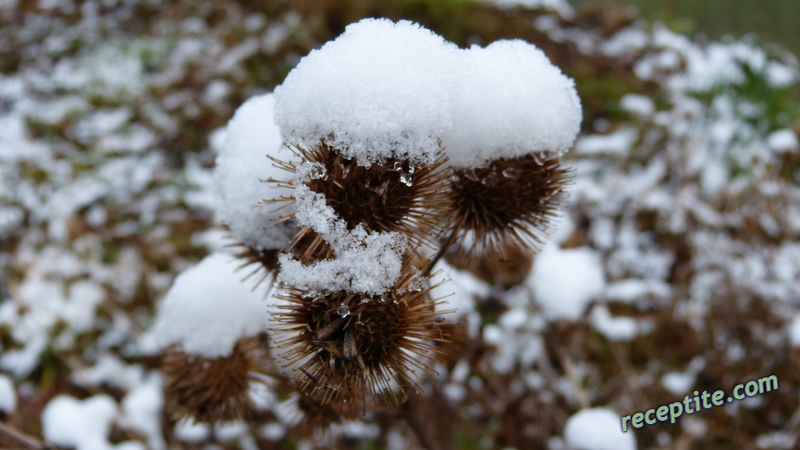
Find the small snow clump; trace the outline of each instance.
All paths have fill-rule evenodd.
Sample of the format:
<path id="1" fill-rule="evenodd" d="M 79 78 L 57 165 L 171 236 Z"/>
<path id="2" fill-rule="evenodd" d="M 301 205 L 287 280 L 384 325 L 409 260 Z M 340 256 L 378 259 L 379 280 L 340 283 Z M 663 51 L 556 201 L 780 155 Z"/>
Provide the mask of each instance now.
<path id="1" fill-rule="evenodd" d="M 113 448 L 108 441 L 108 435 L 112 423 L 118 413 L 117 405 L 109 395 L 99 394 L 82 401 L 68 395 L 60 395 L 51 400 L 43 410 L 42 415 L 43 436 L 45 440 L 61 446 L 74 447 L 78 450 L 102 449 Z"/>
<path id="2" fill-rule="evenodd" d="M 0 374 L 0 411 L 9 414 L 13 413 L 16 409 L 17 405 L 17 398 L 15 388 L 13 382 L 10 377 Z"/>
<path id="3" fill-rule="evenodd" d="M 637 449 L 635 438 L 632 433 L 622 433 L 619 414 L 607 408 L 599 407 L 579 411 L 568 419 L 564 432 L 564 436 L 569 448 L 576 450 L 633 450 Z"/>
<path id="4" fill-rule="evenodd" d="M 588 248 L 580 248 L 564 250 L 551 246 L 546 248 L 536 257 L 531 273 L 526 281 L 527 285 L 533 289 L 535 296 L 547 317 L 554 320 L 561 319 L 578 320 L 582 315 L 588 304 L 604 290 L 606 282 L 599 256 L 592 250 Z"/>

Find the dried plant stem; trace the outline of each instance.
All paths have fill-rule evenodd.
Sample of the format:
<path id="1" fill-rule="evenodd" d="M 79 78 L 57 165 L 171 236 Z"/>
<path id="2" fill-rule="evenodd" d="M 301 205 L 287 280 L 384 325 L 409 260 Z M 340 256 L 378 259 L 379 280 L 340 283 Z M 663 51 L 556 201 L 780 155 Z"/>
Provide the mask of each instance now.
<path id="1" fill-rule="evenodd" d="M 558 349 L 559 357 L 567 375 L 571 382 L 575 391 L 575 394 L 582 409 L 587 409 L 591 406 L 587 395 L 578 377 L 571 359 L 562 349 Z"/>
<path id="2" fill-rule="evenodd" d="M 417 439 L 420 446 L 425 449 L 430 450 L 443 450 L 429 433 L 429 428 L 423 422 L 419 410 L 417 394 L 411 394 L 408 399 L 403 405 L 403 417 L 408 424 Z"/>
<path id="3" fill-rule="evenodd" d="M 458 221 L 460 222 L 453 227 L 451 232 L 444 244 L 443 244 L 439 250 L 430 261 L 422 275 L 427 276 L 431 273 L 433 269 L 438 262 L 446 253 L 449 249 L 454 243 L 465 222 L 465 217 L 463 217 Z"/>
<path id="4" fill-rule="evenodd" d="M 4 435 L 21 444 L 27 449 L 46 450 L 44 449 L 54 450 L 58 448 L 58 447 L 52 444 L 45 443 L 25 433 L 10 425 L 0 421 L 0 435 Z"/>

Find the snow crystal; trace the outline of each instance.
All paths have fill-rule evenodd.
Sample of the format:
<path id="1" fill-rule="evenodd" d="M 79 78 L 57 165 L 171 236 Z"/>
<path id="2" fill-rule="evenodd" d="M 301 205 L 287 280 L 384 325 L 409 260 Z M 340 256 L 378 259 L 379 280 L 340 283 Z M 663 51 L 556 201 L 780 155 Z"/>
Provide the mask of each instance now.
<path id="1" fill-rule="evenodd" d="M 600 408 L 585 409 L 578 412 L 569 418 L 565 426 L 564 437 L 569 447 L 575 450 L 633 450 L 637 449 L 635 437 L 632 433 L 622 433 L 619 414 L 609 409 L 598 407 Z"/>
<path id="2" fill-rule="evenodd" d="M 441 138 L 451 165 L 459 167 L 474 167 L 501 157 L 512 158 L 543 151 L 561 154 L 571 147 L 580 128 L 581 106 L 572 80 L 563 75 L 536 46 L 520 40 L 501 40 L 483 48 L 475 46 L 461 53 L 465 66 L 460 85 L 453 100 L 453 125 Z"/>
<path id="3" fill-rule="evenodd" d="M 159 342 L 164 346 L 174 343 L 180 343 L 184 352 L 209 358 L 215 358 L 229 355 L 239 338 L 256 335 L 266 330 L 267 314 L 262 294 L 253 290 L 251 285 L 242 281 L 242 276 L 234 272 L 240 264 L 229 254 L 215 253 L 208 256 L 197 265 L 180 274 L 163 300 L 154 331 Z"/>
<path id="4" fill-rule="evenodd" d="M 258 205 L 264 200 L 292 196 L 291 189 L 278 187 L 275 183 L 266 183 L 259 181 L 271 178 L 278 180 L 289 180 L 291 174 L 275 166 L 267 155 L 283 161 L 291 161 L 295 156 L 290 150 L 282 146 L 278 130 L 274 123 L 273 116 L 274 97 L 269 93 L 249 99 L 239 108 L 227 126 L 223 143 L 216 161 L 214 176 L 223 200 L 220 211 L 221 221 L 230 227 L 232 235 L 247 245 L 259 249 L 282 249 L 296 231 L 291 223 L 279 225 L 264 229 L 272 224 L 271 220 L 284 213 L 276 210 L 282 205 Z"/>
<path id="5" fill-rule="evenodd" d="M 431 161 L 439 146 L 438 139 L 450 124 L 450 90 L 457 84 L 460 73 L 454 68 L 458 62 L 457 47 L 426 29 L 407 21 L 395 23 L 385 19 L 366 19 L 348 26 L 342 35 L 304 57 L 275 91 L 275 117 L 285 142 L 309 147 L 317 145 L 322 138 L 344 152 L 346 156 L 359 158 L 361 164 L 383 160 L 392 156 L 420 161 Z"/>
<path id="6" fill-rule="evenodd" d="M 13 381 L 7 375 L 0 374 L 0 412 L 4 412 L 10 414 L 16 410 L 17 404 L 17 397 Z"/>
<path id="7" fill-rule="evenodd" d="M 583 247 L 574 249 L 562 250 L 553 246 L 549 246 L 536 256 L 531 273 L 525 283 L 531 287 L 546 316 L 552 319 L 567 319 L 576 320 L 580 318 L 589 302 L 602 292 L 605 286 L 605 278 L 599 257 L 595 252 L 588 248 Z"/>
<path id="8" fill-rule="evenodd" d="M 74 447 L 78 450 L 92 450 L 112 448 L 107 439 L 111 424 L 117 414 L 117 406 L 114 400 L 109 395 L 99 394 L 82 401 L 66 395 L 60 395 L 51 400 L 43 410 L 42 415 L 43 436 L 46 440 L 62 446 Z"/>

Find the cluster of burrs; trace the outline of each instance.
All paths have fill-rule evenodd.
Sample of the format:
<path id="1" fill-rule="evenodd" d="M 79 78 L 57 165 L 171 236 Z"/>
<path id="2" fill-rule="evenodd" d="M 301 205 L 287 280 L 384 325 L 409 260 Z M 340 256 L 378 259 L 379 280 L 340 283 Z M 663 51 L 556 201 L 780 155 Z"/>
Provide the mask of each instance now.
<path id="1" fill-rule="evenodd" d="M 295 404 L 310 420 L 323 425 L 340 416 L 378 406 L 397 406 L 411 391 L 420 391 L 426 377 L 432 374 L 450 336 L 445 322 L 446 300 L 430 293 L 439 283 L 433 279 L 443 258 L 460 267 L 529 267 L 533 252 L 542 244 L 550 222 L 564 202 L 568 170 L 561 166 L 562 153 L 572 144 L 580 121 L 580 106 L 572 84 L 537 48 L 521 41 L 504 41 L 463 51 L 416 24 L 369 19 L 349 27 L 343 35 L 304 58 L 275 92 L 249 100 L 230 122 L 215 174 L 223 199 L 221 217 L 244 250 L 237 255 L 265 279 L 269 316 L 262 332 L 269 335 L 269 361 L 264 362 L 266 350 L 246 331 L 222 358 L 192 357 L 178 338 L 165 366 L 167 402 L 178 415 L 208 421 L 245 417 L 256 408 L 250 396 L 251 382 L 275 366 L 295 393 Z M 248 370 L 244 375 L 231 375 L 233 366 Z"/>

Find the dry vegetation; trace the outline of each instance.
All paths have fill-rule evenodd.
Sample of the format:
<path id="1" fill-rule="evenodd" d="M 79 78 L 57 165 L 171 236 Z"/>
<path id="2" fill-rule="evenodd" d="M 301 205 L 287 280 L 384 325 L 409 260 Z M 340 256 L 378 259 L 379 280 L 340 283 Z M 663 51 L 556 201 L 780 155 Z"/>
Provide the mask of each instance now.
<path id="1" fill-rule="evenodd" d="M 634 72 L 634 63 L 660 51 L 657 45 L 616 57 L 580 47 L 578 39 L 558 38 L 534 25 L 546 13 L 458 2 L 305 0 L 296 2 L 230 1 L 127 2 L 133 6 L 96 7 L 97 22 L 87 13 L 42 9 L 39 2 L 21 0 L 16 8 L 0 10 L 0 118 L 21 117 L 24 139 L 0 138 L 0 153 L 27 152 L 30 158 L 0 158 L 3 212 L 0 230 L 0 298 L 6 306 L 0 317 L 0 349 L 5 354 L 26 348 L 26 332 L 13 329 L 51 289 L 67 292 L 88 280 L 102 292 L 90 309 L 91 323 L 80 330 L 59 318 L 39 329 L 47 338 L 30 369 L 14 373 L 20 405 L 13 414 L 0 413 L 0 422 L 30 436 L 41 437 L 41 413 L 48 400 L 62 393 L 81 398 L 104 392 L 119 402 L 133 386 L 84 376 L 104 355 L 144 371 L 162 369 L 160 357 L 132 354 L 129 346 L 151 325 L 158 301 L 175 275 L 208 252 L 204 234 L 213 224 L 210 201 L 206 197 L 214 155 L 209 139 L 247 97 L 274 88 L 303 54 L 340 34 L 348 23 L 370 16 L 415 20 L 461 46 L 517 37 L 536 44 L 576 82 L 584 107 L 583 134 L 613 133 L 631 125 L 635 135 L 625 153 L 571 153 L 569 157 L 577 178 L 567 213 L 575 227 L 561 242 L 564 249 L 589 246 L 601 254 L 607 280 L 658 279 L 666 289 L 647 290 L 630 302 L 604 294 L 596 299 L 616 317 L 630 317 L 650 327 L 631 339 L 613 340 L 593 326 L 588 310 L 581 320 L 544 321 L 534 297 L 514 293 L 531 262 L 525 255 L 505 254 L 512 264 L 494 264 L 452 251 L 447 260 L 493 285 L 486 295 L 472 299 L 475 313 L 450 329 L 450 341 L 437 344 L 445 356 L 440 372 L 398 408 L 377 409 L 357 418 L 375 426 L 377 434 L 364 439 L 329 433 L 319 447 L 384 448 L 396 441 L 429 448 L 557 448 L 566 420 L 582 407 L 607 406 L 625 415 L 681 400 L 662 386 L 661 377 L 672 372 L 695 372 L 691 390 L 731 390 L 736 384 L 774 374 L 781 380 L 779 390 L 750 400 L 634 431 L 639 448 L 793 448 L 800 428 L 800 348 L 789 343 L 789 324 L 800 308 L 800 261 L 776 257 L 785 247 L 797 259 L 800 152 L 786 152 L 733 167 L 750 182 L 743 188 L 708 192 L 700 187 L 702 175 L 685 162 L 698 143 L 670 131 L 684 113 L 657 80 L 644 80 Z M 764 105 L 759 118 L 751 118 L 763 137 L 773 130 L 797 126 L 797 88 L 773 88 L 754 75 L 752 81 L 695 94 L 705 112 L 724 94 Z M 280 421 L 273 411 L 251 408 L 252 443 L 258 448 L 293 448 L 308 436 L 310 424 L 338 422 L 342 412 L 302 403 L 298 408 L 309 413 L 277 441 L 256 433 L 261 425 Z M 558 29 L 594 39 L 597 46 L 637 20 L 625 8 L 583 11 L 571 19 L 555 19 Z M 136 55 L 139 81 L 130 83 L 93 72 L 79 80 L 79 68 L 111 63 L 102 45 L 118 46 L 116 55 Z M 670 124 L 639 117 L 619 105 L 628 92 L 649 96 L 659 111 L 676 111 Z M 637 198 L 638 178 L 656 160 L 664 162 L 644 192 L 657 191 L 672 199 L 664 208 Z M 508 339 L 543 348 L 537 357 L 528 361 L 485 336 L 499 327 Z M 206 447 L 179 441 L 173 433 L 174 420 L 165 413 L 160 420 L 167 445 L 182 448 Z M 137 431 L 115 424 L 109 434 L 112 442 L 147 438 Z M 118 125 L 92 124 L 84 119 L 99 110 L 111 116 L 122 108 Z M 95 187 L 77 184 L 99 173 L 99 193 L 83 201 L 73 196 Z M 509 326 L 508 311 L 525 311 L 528 321 Z M 166 359 L 164 370 L 185 370 L 174 354 Z M 0 430 L 0 448 L 21 445 Z M 241 440 L 216 442 L 222 448 L 247 448 Z M 191 387 L 177 384 L 167 388 L 191 397 Z M 291 390 L 283 379 L 277 396 L 285 400 Z M 113 162 L 145 171 L 141 178 L 132 169 L 114 170 Z M 510 360 L 510 370 L 497 370 L 496 358 Z M 50 288 L 30 292 L 33 277 Z M 24 77 L 25 89 L 19 96 L 11 85 Z M 59 64 L 77 64 L 78 68 L 58 71 Z M 271 258 L 246 252 L 253 261 Z M 602 238 L 600 229 L 610 230 L 610 240 Z M 60 214 L 55 198 L 66 204 Z"/>

